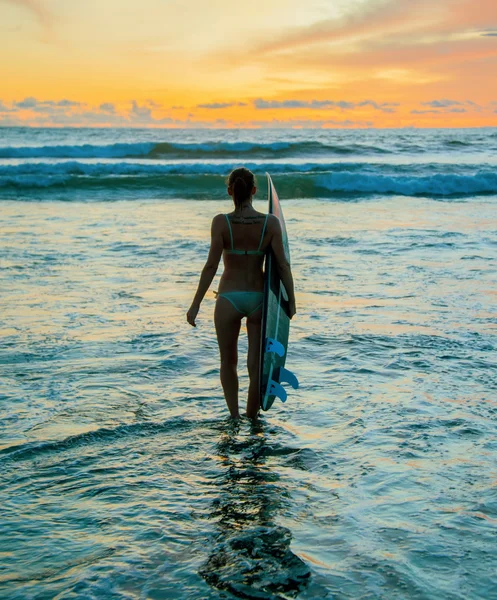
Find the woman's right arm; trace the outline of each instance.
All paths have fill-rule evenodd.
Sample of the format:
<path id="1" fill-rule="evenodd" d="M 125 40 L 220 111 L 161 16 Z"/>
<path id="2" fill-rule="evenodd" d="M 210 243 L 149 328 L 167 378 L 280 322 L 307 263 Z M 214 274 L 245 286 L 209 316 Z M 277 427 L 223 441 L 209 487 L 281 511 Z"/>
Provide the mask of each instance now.
<path id="1" fill-rule="evenodd" d="M 224 219 L 222 215 L 218 215 L 212 220 L 211 231 L 211 244 L 207 260 L 202 270 L 197 290 L 191 306 L 187 314 L 187 320 L 190 325 L 196 327 L 195 319 L 199 311 L 200 305 L 216 273 L 223 250 L 222 226 L 224 223 Z"/>
<path id="2" fill-rule="evenodd" d="M 275 215 L 272 219 L 272 236 L 270 245 L 276 259 L 279 276 L 287 292 L 289 301 L 290 319 L 296 314 L 296 308 L 293 278 L 289 262 L 286 257 L 283 244 L 281 224 L 278 218 Z"/>

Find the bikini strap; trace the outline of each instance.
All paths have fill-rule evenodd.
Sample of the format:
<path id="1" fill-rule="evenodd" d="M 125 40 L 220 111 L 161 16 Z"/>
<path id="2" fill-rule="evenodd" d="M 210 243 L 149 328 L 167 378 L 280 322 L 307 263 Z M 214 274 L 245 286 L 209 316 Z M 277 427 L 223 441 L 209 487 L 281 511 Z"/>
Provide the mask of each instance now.
<path id="1" fill-rule="evenodd" d="M 227 214 L 224 215 L 228 224 L 230 236 L 231 242 L 231 249 L 234 250 L 234 247 L 232 230 L 229 218 Z"/>
<path id="2" fill-rule="evenodd" d="M 266 229 L 267 221 L 268 221 L 269 213 L 266 216 L 263 227 L 260 241 L 258 249 L 258 251 L 260 251 L 263 241 Z"/>

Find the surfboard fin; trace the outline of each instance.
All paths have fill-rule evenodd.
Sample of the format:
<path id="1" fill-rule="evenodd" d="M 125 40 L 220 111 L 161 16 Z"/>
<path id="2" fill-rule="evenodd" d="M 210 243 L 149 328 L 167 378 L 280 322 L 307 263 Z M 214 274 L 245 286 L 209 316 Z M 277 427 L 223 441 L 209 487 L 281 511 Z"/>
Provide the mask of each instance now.
<path id="1" fill-rule="evenodd" d="M 299 389 L 299 382 L 297 378 L 294 373 L 284 367 L 280 367 L 277 378 L 280 383 L 289 383 L 293 389 Z"/>
<path id="2" fill-rule="evenodd" d="M 274 381 L 275 380 L 270 380 L 268 386 L 268 395 L 277 397 L 284 403 L 287 399 L 287 393 L 283 386 L 279 383 Z"/>
<path id="3" fill-rule="evenodd" d="M 278 341 L 272 338 L 267 337 L 269 338 L 266 338 L 266 346 L 265 351 L 269 353 L 275 353 L 282 358 L 285 354 L 285 349 L 283 345 Z"/>

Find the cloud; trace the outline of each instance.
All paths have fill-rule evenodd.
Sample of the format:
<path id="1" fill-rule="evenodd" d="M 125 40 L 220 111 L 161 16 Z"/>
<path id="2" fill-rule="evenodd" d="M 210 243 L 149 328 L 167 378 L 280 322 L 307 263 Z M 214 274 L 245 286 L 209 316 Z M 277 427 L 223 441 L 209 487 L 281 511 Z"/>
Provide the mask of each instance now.
<path id="1" fill-rule="evenodd" d="M 463 101 L 465 102 L 446 99 L 442 99 L 440 100 L 435 100 L 428 102 L 421 102 L 422 106 L 428 106 L 435 109 L 442 109 L 444 110 L 434 112 L 451 113 L 464 113 L 468 112 L 467 108 L 464 108 L 464 103 L 476 112 L 482 112 L 482 107 L 470 100 Z M 424 110 L 426 111 L 411 111 L 412 114 L 422 114 L 430 111 Z"/>
<path id="2" fill-rule="evenodd" d="M 140 105 L 133 99 L 130 114 L 141 119 L 150 119 L 152 111 L 150 107 L 146 105 Z"/>
<path id="3" fill-rule="evenodd" d="M 479 0 L 477 11 L 473 0 L 365 0 L 339 3 L 349 13 L 343 17 L 318 21 L 311 25 L 289 28 L 275 28 L 274 33 L 249 42 L 241 42 L 210 57 L 226 69 L 250 66 L 266 74 L 291 75 L 299 81 L 306 75 L 314 80 L 316 89 L 322 88 L 325 98 L 339 89 L 342 96 L 356 99 L 358 94 L 364 96 L 384 90 L 390 98 L 400 98 L 404 102 L 413 97 L 420 98 L 420 88 L 431 89 L 434 97 L 450 97 L 456 85 L 463 86 L 469 79 L 478 98 L 487 95 L 486 88 L 495 64 L 494 38 L 480 36 L 481 29 L 495 25 L 495 0 Z M 287 94 L 298 97 L 296 91 Z"/>
<path id="4" fill-rule="evenodd" d="M 42 41 L 46 42 L 53 40 L 53 26 L 55 19 L 53 13 L 45 7 L 47 3 L 40 0 L 0 0 L 0 3 L 8 3 L 25 8 L 28 11 L 33 15 L 43 29 L 43 34 Z"/>
<path id="5" fill-rule="evenodd" d="M 119 115 L 122 122 L 123 116 L 131 125 L 138 124 L 147 126 L 149 125 L 174 124 L 175 120 L 170 117 L 157 117 L 152 114 L 152 109 L 161 105 L 149 100 L 145 103 L 140 105 L 137 101 L 133 100 L 131 102 L 131 108 L 127 114 L 126 113 Z"/>
<path id="6" fill-rule="evenodd" d="M 162 108 L 162 105 L 158 103 L 151 99 L 148 99 L 147 102 L 148 105 L 153 108 L 157 109 Z"/>
<path id="7" fill-rule="evenodd" d="M 234 103 L 212 103 L 208 104 L 201 104 L 197 105 L 197 108 L 214 109 L 222 109 L 234 106 Z"/>
<path id="8" fill-rule="evenodd" d="M 345 37 L 363 35 L 369 32 L 382 29 L 384 32 L 398 25 L 401 20 L 405 19 L 406 8 L 401 0 L 385 0 L 356 4 L 352 4 L 352 10 L 347 14 L 339 18 L 326 19 L 307 26 L 296 28 L 275 36 L 268 42 L 264 42 L 254 49 L 257 53 L 265 54 L 285 51 L 301 46 L 307 46 L 311 44 L 335 42 Z M 418 5 L 420 0 L 414 0 Z"/>
<path id="9" fill-rule="evenodd" d="M 115 114 L 116 109 L 114 104 L 112 103 L 101 103 L 99 107 L 100 110 L 106 113 L 113 114 Z"/>
<path id="10" fill-rule="evenodd" d="M 73 101 L 66 99 L 64 99 L 57 102 L 57 106 L 66 107 L 82 106 L 84 103 Z"/>
<path id="11" fill-rule="evenodd" d="M 422 102 L 422 105 L 427 106 L 429 106 L 435 108 L 448 107 L 457 105 L 461 105 L 462 103 L 458 101 L 451 100 L 445 99 L 441 99 L 443 100 L 435 100 L 428 102 Z"/>
<path id="12" fill-rule="evenodd" d="M 360 51 L 372 43 L 385 47 L 390 46 L 390 42 L 399 47 L 412 44 L 419 46 L 452 39 L 455 34 L 470 33 L 477 37 L 479 29 L 484 31 L 481 35 L 496 35 L 495 27 L 488 28 L 489 22 L 495 22 L 495 0 L 479 0 L 477 11 L 474 6 L 474 0 L 406 0 L 370 0 L 366 2 L 350 3 L 348 13 L 338 18 L 325 19 L 302 27 L 295 27 L 272 36 L 269 41 L 254 45 L 250 52 L 264 56 L 277 53 L 288 53 L 300 47 L 305 51 L 312 45 L 332 44 L 336 54 L 342 54 L 344 44 L 349 43 L 346 53 Z"/>
<path id="13" fill-rule="evenodd" d="M 0 99 L 0 112 L 6 113 L 15 112 L 16 110 L 15 108 L 9 107 L 7 107 Z"/>
<path id="14" fill-rule="evenodd" d="M 31 96 L 19 101 L 13 101 L 8 105 L 0 101 L 0 113 L 8 113 L 9 117 L 4 114 L 1 119 L 2 124 L 31 125 L 47 126 L 54 125 L 82 126 L 89 125 L 127 126 L 140 125 L 144 126 L 161 124 L 166 125 L 174 123 L 174 120 L 167 116 L 157 115 L 151 106 L 156 107 L 161 106 L 151 100 L 141 104 L 135 100 L 131 100 L 131 105 L 124 105 L 119 108 L 113 103 L 105 102 L 97 106 L 91 106 L 86 103 L 68 99 L 52 100 L 39 100 Z"/>
<path id="15" fill-rule="evenodd" d="M 161 107 L 161 105 L 151 100 L 147 100 L 144 104 L 140 104 L 135 100 L 131 100 L 131 107 L 127 113 L 124 111 L 119 117 L 124 117 L 132 124 L 154 125 L 161 124 L 171 124 L 175 121 L 169 117 L 157 117 L 153 115 L 153 111 L 158 107 Z"/>
<path id="16" fill-rule="evenodd" d="M 66 99 L 58 100 L 60 101 L 46 100 L 39 100 L 34 97 L 27 97 L 23 100 L 18 102 L 14 102 L 14 104 L 17 108 L 24 109 L 31 109 L 39 111 L 46 111 L 48 107 L 59 107 L 66 108 L 79 106 L 83 106 L 84 103 L 74 101 Z"/>
<path id="17" fill-rule="evenodd" d="M 396 103 L 389 103 L 385 102 L 381 104 L 377 104 L 376 102 L 370 100 L 366 100 L 357 104 L 357 106 L 371 106 L 377 110 L 379 110 L 383 112 L 392 113 L 396 112 L 393 107 L 400 106 L 400 103 L 394 102 Z"/>
<path id="18" fill-rule="evenodd" d="M 491 101 L 484 106 L 482 106 L 470 100 L 458 101 L 446 99 L 440 99 L 427 102 L 421 102 L 422 107 L 423 105 L 431 108 L 422 110 L 416 109 L 410 111 L 411 114 L 424 114 L 431 113 L 435 114 L 458 113 L 470 113 L 468 112 L 479 113 L 491 111 L 493 106 L 497 106 L 497 101 Z"/>
<path id="19" fill-rule="evenodd" d="M 242 102 L 228 102 L 222 103 L 212 103 L 200 104 L 196 106 L 196 108 L 207 109 L 223 109 L 232 107 L 237 106 L 244 107 L 242 106 L 247 106 L 247 104 Z"/>
<path id="20" fill-rule="evenodd" d="M 394 107 L 399 106 L 399 103 L 385 103 L 379 104 L 371 100 L 366 100 L 358 103 L 343 101 L 321 100 L 309 100 L 311 101 L 299 100 L 269 101 L 259 98 L 253 101 L 255 108 L 259 110 L 272 109 L 290 109 L 301 108 L 318 110 L 325 109 L 338 108 L 344 110 L 352 110 L 358 107 L 370 106 L 377 110 L 384 112 L 395 112 Z"/>
<path id="21" fill-rule="evenodd" d="M 191 112 L 186 119 L 177 119 L 155 113 L 148 101 L 143 103 L 133 99 L 129 104 L 117 106 L 113 103 L 104 102 L 97 106 L 90 106 L 82 102 L 57 100 L 40 101 L 33 97 L 28 97 L 21 101 L 6 104 L 0 101 L 0 124 L 6 126 L 57 126 L 148 127 L 219 128 L 247 127 L 266 128 L 287 128 L 356 127 L 371 127 L 375 124 L 370 120 L 298 119 L 274 119 L 236 122 L 225 118 L 219 118 L 207 121 L 198 119 Z"/>
<path id="22" fill-rule="evenodd" d="M 35 97 L 26 97 L 23 101 L 17 102 L 14 104 L 19 108 L 32 108 L 36 106 L 37 106 L 38 102 Z"/>
<path id="23" fill-rule="evenodd" d="M 298 119 L 284 120 L 274 119 L 272 120 L 258 120 L 252 121 L 249 123 L 239 125 L 241 126 L 245 125 L 263 128 L 276 128 L 280 129 L 289 128 L 304 128 L 317 129 L 333 127 L 333 126 L 341 128 L 346 127 L 371 127 L 375 124 L 371 121 L 356 121 L 346 120 L 342 121 L 330 120 L 314 120 Z"/>
<path id="24" fill-rule="evenodd" d="M 272 109 L 285 109 L 302 108 L 319 109 L 337 107 L 344 109 L 348 109 L 353 108 L 353 104 L 346 102 L 336 102 L 329 100 L 317 101 L 319 100 L 305 101 L 299 100 L 268 101 L 261 98 L 254 100 L 254 107 L 259 110 Z"/>

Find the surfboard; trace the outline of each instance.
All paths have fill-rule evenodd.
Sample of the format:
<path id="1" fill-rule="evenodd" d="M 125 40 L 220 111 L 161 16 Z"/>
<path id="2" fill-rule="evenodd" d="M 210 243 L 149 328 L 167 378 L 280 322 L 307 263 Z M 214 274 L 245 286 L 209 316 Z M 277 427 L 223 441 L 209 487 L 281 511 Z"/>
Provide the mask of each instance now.
<path id="1" fill-rule="evenodd" d="M 286 357 L 288 345 L 290 324 L 288 295 L 278 274 L 277 263 L 273 253 L 270 249 L 265 256 L 264 285 L 264 293 L 261 338 L 260 384 L 261 408 L 266 411 L 270 409 L 276 398 L 280 398 L 284 403 L 287 398 L 287 393 L 282 383 L 289 383 L 293 388 L 298 388 L 298 381 L 294 374 L 285 368 Z M 268 184 L 268 212 L 278 217 L 281 223 L 283 242 L 286 258 L 290 263 L 290 252 L 286 227 L 280 202 L 270 175 L 266 173 Z"/>

